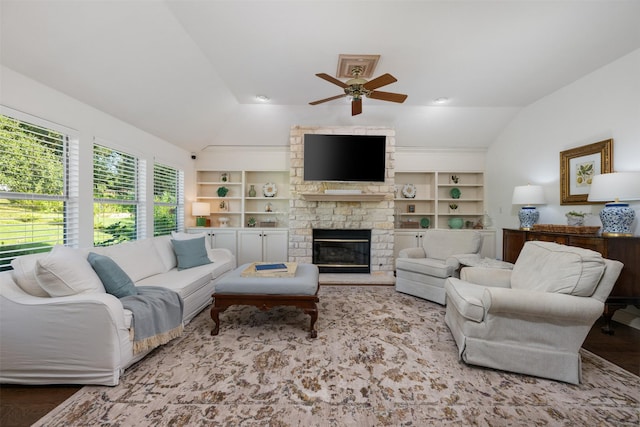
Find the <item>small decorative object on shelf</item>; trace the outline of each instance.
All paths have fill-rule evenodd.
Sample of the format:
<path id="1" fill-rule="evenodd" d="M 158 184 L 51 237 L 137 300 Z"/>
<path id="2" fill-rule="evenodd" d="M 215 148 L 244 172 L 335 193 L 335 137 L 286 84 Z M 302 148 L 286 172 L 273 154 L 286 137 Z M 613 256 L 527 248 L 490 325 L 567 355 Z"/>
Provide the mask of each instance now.
<path id="1" fill-rule="evenodd" d="M 571 211 L 565 214 L 565 215 L 567 219 L 567 224 L 570 226 L 583 226 L 584 224 L 585 219 L 587 218 L 589 214 L 581 212 L 573 211 Z"/>
<path id="2" fill-rule="evenodd" d="M 228 227 L 229 218 L 227 217 L 221 217 L 219 218 L 218 219 L 219 223 L 219 227 Z"/>
<path id="3" fill-rule="evenodd" d="M 462 228 L 464 224 L 464 220 L 463 219 L 458 217 L 453 217 L 455 218 L 451 218 L 448 220 L 448 224 L 451 229 L 460 229 Z"/>
<path id="4" fill-rule="evenodd" d="M 423 228 L 429 228 L 430 224 L 430 222 L 429 218 L 423 217 L 420 221 L 420 227 Z"/>
<path id="5" fill-rule="evenodd" d="M 488 213 L 485 210 L 484 214 L 481 224 L 485 229 L 491 227 L 493 223 L 492 224 L 492 220 Z"/>
<path id="6" fill-rule="evenodd" d="M 406 184 L 403 186 L 402 193 L 403 197 L 408 198 L 415 198 L 416 196 L 416 187 L 412 184 L 408 183 L 410 184 Z"/>
<path id="7" fill-rule="evenodd" d="M 450 213 L 456 213 L 458 209 L 458 205 L 455 203 L 450 203 L 449 206 Z"/>
<path id="8" fill-rule="evenodd" d="M 221 174 L 221 182 L 227 182 L 228 180 L 228 173 L 225 172 Z"/>
<path id="9" fill-rule="evenodd" d="M 247 226 L 252 228 L 256 226 L 257 222 L 256 218 L 255 217 L 251 217 L 248 219 Z"/>
<path id="10" fill-rule="evenodd" d="M 277 193 L 277 188 L 275 184 L 273 183 L 266 183 L 263 187 L 263 193 L 265 197 L 275 197 Z"/>
<path id="11" fill-rule="evenodd" d="M 268 203 L 265 204 L 265 212 L 272 212 L 273 208 L 272 204 L 268 202 Z"/>
<path id="12" fill-rule="evenodd" d="M 224 197 L 228 194 L 229 190 L 227 187 L 222 186 L 217 189 L 217 195 L 220 197 Z"/>
<path id="13" fill-rule="evenodd" d="M 454 184 L 458 184 L 459 182 L 459 176 L 455 175 L 451 175 L 450 178 L 450 182 Z"/>
<path id="14" fill-rule="evenodd" d="M 407 212 L 410 213 L 415 213 L 415 205 L 413 204 L 409 204 L 407 207 Z"/>
<path id="15" fill-rule="evenodd" d="M 256 192 L 254 184 L 251 184 L 248 192 L 248 196 L 251 197 L 256 197 Z"/>
<path id="16" fill-rule="evenodd" d="M 456 187 L 455 187 L 450 190 L 450 194 L 453 199 L 459 199 L 461 195 L 461 190 Z"/>
<path id="17" fill-rule="evenodd" d="M 227 202 L 223 200 L 224 201 L 220 201 L 219 206 L 219 210 L 220 212 L 224 212 L 228 211 L 228 206 Z"/>
<path id="18" fill-rule="evenodd" d="M 465 223 L 465 227 L 466 229 L 470 229 L 475 228 L 475 225 L 473 221 L 469 220 L 468 219 Z"/>

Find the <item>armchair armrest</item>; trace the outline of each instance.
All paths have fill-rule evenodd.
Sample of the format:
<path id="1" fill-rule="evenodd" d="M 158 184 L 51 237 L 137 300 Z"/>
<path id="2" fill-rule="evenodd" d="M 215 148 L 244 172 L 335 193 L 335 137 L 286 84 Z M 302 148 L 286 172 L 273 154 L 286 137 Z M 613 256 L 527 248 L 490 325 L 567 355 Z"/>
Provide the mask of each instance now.
<path id="1" fill-rule="evenodd" d="M 557 293 L 536 292 L 527 290 L 496 288 L 485 288 L 482 298 L 483 305 L 487 314 L 507 314 L 512 313 L 518 317 L 537 317 L 545 319 L 561 320 L 579 324 L 591 324 L 603 314 L 604 304 L 596 299 L 587 297 L 580 297 Z"/>
<path id="2" fill-rule="evenodd" d="M 423 247 L 415 247 L 413 248 L 407 248 L 400 250 L 398 254 L 398 258 L 426 258 L 426 253 Z"/>
<path id="3" fill-rule="evenodd" d="M 465 267 L 461 269 L 460 278 L 461 280 L 484 286 L 506 288 L 510 288 L 510 282 L 512 270 L 508 270 L 496 268 L 472 267 Z"/>

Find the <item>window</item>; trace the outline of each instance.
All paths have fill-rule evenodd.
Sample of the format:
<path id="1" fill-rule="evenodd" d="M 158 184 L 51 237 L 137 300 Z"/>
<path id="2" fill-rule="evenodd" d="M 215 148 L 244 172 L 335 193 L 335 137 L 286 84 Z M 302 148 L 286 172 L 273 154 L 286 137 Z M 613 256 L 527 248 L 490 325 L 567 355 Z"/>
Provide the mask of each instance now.
<path id="1" fill-rule="evenodd" d="M 184 176 L 183 171 L 162 164 L 156 163 L 154 165 L 154 236 L 165 235 L 183 228 L 184 217 L 183 200 Z"/>
<path id="2" fill-rule="evenodd" d="M 106 246 L 145 237 L 145 212 L 144 193 L 146 172 L 145 167 L 145 162 L 132 155 L 94 142 L 93 151 L 93 186 L 94 208 L 94 246 Z"/>
<path id="3" fill-rule="evenodd" d="M 11 269 L 10 261 L 17 256 L 31 253 L 48 252 L 55 244 L 64 244 L 70 246 L 78 246 L 78 144 L 73 131 L 4 107 L 0 116 L 0 271 Z"/>

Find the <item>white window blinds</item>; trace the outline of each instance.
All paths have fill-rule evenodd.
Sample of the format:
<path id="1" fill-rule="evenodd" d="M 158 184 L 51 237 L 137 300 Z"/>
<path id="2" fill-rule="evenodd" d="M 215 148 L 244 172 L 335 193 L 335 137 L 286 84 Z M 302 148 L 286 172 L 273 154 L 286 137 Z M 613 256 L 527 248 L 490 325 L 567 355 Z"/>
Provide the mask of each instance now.
<path id="1" fill-rule="evenodd" d="M 183 171 L 158 163 L 154 163 L 154 236 L 170 234 L 171 231 L 177 231 L 183 229 L 184 215 L 183 203 L 184 177 Z"/>
<path id="2" fill-rule="evenodd" d="M 144 162 L 132 155 L 106 146 L 94 143 L 93 150 L 93 186 L 94 208 L 94 246 L 106 246 L 144 237 L 144 187 L 145 171 Z"/>
<path id="3" fill-rule="evenodd" d="M 64 244 L 70 246 L 78 246 L 78 145 L 70 130 L 3 107 L 2 111 L 8 113 L 0 115 L 0 271 L 10 269 L 9 264 L 14 257 L 21 255 L 48 251 L 56 244 Z"/>

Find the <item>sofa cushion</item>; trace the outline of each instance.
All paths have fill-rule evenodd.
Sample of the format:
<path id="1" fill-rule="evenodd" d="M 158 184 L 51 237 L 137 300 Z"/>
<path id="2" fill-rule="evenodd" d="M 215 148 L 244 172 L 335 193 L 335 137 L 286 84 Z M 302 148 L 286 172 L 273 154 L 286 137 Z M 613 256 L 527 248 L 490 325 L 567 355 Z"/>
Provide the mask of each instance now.
<path id="1" fill-rule="evenodd" d="M 184 300 L 192 294 L 196 292 L 209 283 L 213 279 L 211 268 L 214 264 L 209 264 L 183 270 L 173 269 L 168 272 L 158 275 L 151 276 L 140 281 L 136 282 L 136 286 L 162 286 L 177 292 Z"/>
<path id="2" fill-rule="evenodd" d="M 204 237 L 200 237 L 195 239 L 181 240 L 177 240 L 173 239 L 172 242 L 178 263 L 177 270 L 182 270 L 202 265 L 209 264 L 212 262 L 208 257 Z"/>
<path id="3" fill-rule="evenodd" d="M 454 274 L 456 267 L 441 260 L 428 258 L 398 258 L 396 261 L 396 269 L 409 271 L 431 276 L 443 278 L 449 277 Z"/>
<path id="4" fill-rule="evenodd" d="M 137 295 L 137 290 L 134 284 L 127 274 L 109 257 L 90 252 L 87 259 L 94 270 L 100 279 L 104 287 L 106 292 L 120 298 L 132 295 Z"/>
<path id="5" fill-rule="evenodd" d="M 482 235 L 478 232 L 471 230 L 427 230 L 424 236 L 423 245 L 427 258 L 432 258 L 445 260 L 453 255 L 479 253 L 482 242 Z"/>
<path id="6" fill-rule="evenodd" d="M 134 282 L 153 275 L 165 272 L 165 267 L 153 243 L 154 238 L 150 238 L 134 241 L 121 243 L 116 245 L 99 248 L 93 248 L 93 252 L 107 256 L 114 260 L 126 273 Z"/>
<path id="7" fill-rule="evenodd" d="M 154 245 L 157 251 L 164 266 L 165 272 L 171 270 L 177 266 L 177 261 L 171 240 L 171 235 L 165 235 L 163 236 L 158 236 L 152 239 Z"/>
<path id="8" fill-rule="evenodd" d="M 52 297 L 59 297 L 73 295 L 85 292 L 106 292 L 99 278 L 85 257 L 83 253 L 75 249 L 60 245 L 56 245 L 50 253 L 45 257 L 36 261 L 35 275 L 41 287 Z"/>
<path id="9" fill-rule="evenodd" d="M 535 241 L 528 241 L 524 246 L 514 266 L 511 278 L 511 287 L 515 289 L 521 289 L 546 292 L 562 293 L 577 296 L 591 296 L 604 273 L 605 265 L 602 255 L 597 252 L 586 249 L 549 242 Z"/>
<path id="10" fill-rule="evenodd" d="M 49 295 L 39 284 L 35 275 L 35 269 L 37 260 L 41 259 L 47 256 L 47 253 L 40 253 L 36 254 L 24 255 L 16 258 L 11 261 L 13 279 L 20 288 L 27 293 L 33 296 L 44 297 L 49 297 Z"/>

